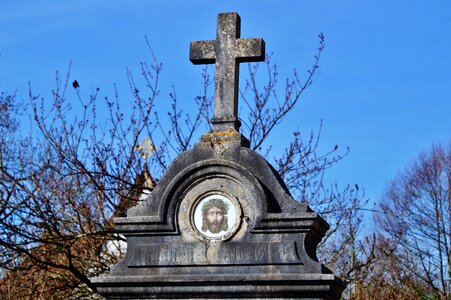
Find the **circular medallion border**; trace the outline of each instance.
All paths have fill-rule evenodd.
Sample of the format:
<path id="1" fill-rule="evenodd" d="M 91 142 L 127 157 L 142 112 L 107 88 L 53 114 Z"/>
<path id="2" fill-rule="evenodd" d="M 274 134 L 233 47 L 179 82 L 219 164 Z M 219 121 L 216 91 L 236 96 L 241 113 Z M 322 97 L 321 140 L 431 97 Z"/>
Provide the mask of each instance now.
<path id="1" fill-rule="evenodd" d="M 195 237 L 201 240 L 226 240 L 236 233 L 241 223 L 241 207 L 237 199 L 218 191 L 212 191 L 205 194 L 201 195 L 191 203 L 189 211 L 190 211 L 190 223 Z M 214 217 L 213 218 L 217 224 L 210 224 L 207 215 L 208 212 L 213 213 Z M 217 227 L 213 229 L 209 227 Z"/>

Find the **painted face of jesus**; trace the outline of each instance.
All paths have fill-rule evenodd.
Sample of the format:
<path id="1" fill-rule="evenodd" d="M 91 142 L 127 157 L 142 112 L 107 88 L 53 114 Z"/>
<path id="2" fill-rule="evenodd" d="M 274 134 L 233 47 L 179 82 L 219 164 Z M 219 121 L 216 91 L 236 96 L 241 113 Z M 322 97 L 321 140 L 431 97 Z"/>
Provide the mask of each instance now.
<path id="1" fill-rule="evenodd" d="M 206 201 L 202 203 L 202 223 L 201 232 L 209 237 L 218 237 L 223 232 L 227 232 L 229 228 L 228 219 L 229 204 L 222 199 L 221 197 L 215 198 L 211 197 Z M 215 236 L 211 236 L 212 233 Z"/>
<path id="2" fill-rule="evenodd" d="M 222 226 L 224 219 L 224 211 L 221 207 L 214 206 L 207 210 L 206 211 L 206 219 L 208 227 L 209 230 L 213 233 L 217 233 L 221 231 L 222 230 Z"/>

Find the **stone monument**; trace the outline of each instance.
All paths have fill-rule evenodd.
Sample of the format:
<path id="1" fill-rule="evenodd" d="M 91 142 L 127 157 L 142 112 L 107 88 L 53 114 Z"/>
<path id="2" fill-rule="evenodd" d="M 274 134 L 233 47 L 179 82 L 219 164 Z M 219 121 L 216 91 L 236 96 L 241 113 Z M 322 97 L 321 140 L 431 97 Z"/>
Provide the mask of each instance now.
<path id="1" fill-rule="evenodd" d="M 344 283 L 316 259 L 316 247 L 328 229 L 328 224 L 307 206 L 294 200 L 278 174 L 267 161 L 250 149 L 248 140 L 238 132 L 240 125 L 237 115 L 239 62 L 264 61 L 265 45 L 263 39 L 251 38 L 240 38 L 240 17 L 235 13 L 223 13 L 218 15 L 217 40 L 191 42 L 189 59 L 195 64 L 216 63 L 213 131 L 203 135 L 193 149 L 183 153 L 175 159 L 151 194 L 136 206 L 129 209 L 126 217 L 114 218 L 118 231 L 126 237 L 128 245 L 125 257 L 113 268 L 108 276 L 92 279 L 99 293 L 108 299 L 193 298 L 280 298 L 303 299 L 339 299 L 344 287 Z"/>

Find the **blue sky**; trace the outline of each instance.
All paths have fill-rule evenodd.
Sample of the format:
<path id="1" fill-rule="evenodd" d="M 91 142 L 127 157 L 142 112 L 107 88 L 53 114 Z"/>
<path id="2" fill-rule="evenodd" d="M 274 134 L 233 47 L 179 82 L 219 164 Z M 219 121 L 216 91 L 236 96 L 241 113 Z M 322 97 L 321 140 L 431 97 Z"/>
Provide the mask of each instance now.
<path id="1" fill-rule="evenodd" d="M 125 72 L 127 67 L 139 75 L 139 63 L 149 58 L 144 38 L 147 34 L 157 57 L 164 63 L 161 87 L 161 99 L 166 105 L 171 84 L 176 86 L 179 98 L 189 109 L 195 95 L 200 91 L 199 79 L 201 67 L 192 65 L 188 59 L 190 41 L 215 38 L 217 12 L 237 11 L 242 17 L 242 37 L 263 37 L 268 51 L 274 53 L 273 61 L 277 63 L 282 77 L 288 76 L 294 67 L 303 75 L 311 64 L 318 41 L 317 34 L 323 32 L 326 37 L 326 45 L 314 83 L 306 92 L 302 101 L 268 142 L 281 146 L 290 139 L 289 128 L 306 132 L 317 129 L 323 119 L 322 150 L 332 149 L 336 143 L 343 148 L 349 146 L 351 151 L 348 157 L 329 172 L 328 180 L 364 186 L 368 197 L 375 201 L 380 197 L 387 181 L 414 159 L 420 151 L 428 149 L 432 143 L 445 142 L 451 137 L 451 2 L 447 0 L 421 1 L 318 0 L 304 1 L 294 0 L 272 1 L 259 0 L 233 1 L 175 1 L 171 0 L 99 1 L 5 1 L 0 12 L 0 91 L 18 90 L 18 97 L 25 99 L 29 80 L 35 92 L 47 98 L 55 84 L 55 70 L 65 71 L 72 60 L 72 78 L 78 80 L 85 95 L 99 86 L 105 95 L 112 95 L 113 84 L 117 84 L 121 95 L 129 95 Z"/>

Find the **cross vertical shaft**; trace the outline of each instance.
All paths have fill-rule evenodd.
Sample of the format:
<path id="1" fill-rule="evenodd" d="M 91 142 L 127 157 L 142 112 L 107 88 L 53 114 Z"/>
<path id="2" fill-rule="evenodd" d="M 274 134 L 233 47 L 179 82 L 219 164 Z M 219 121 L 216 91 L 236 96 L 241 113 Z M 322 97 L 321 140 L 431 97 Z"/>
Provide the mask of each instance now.
<path id="1" fill-rule="evenodd" d="M 231 130 L 239 130 L 240 124 L 238 117 L 238 95 L 239 73 L 239 63 L 246 62 L 264 61 L 265 57 L 265 45 L 263 39 L 259 38 L 240 38 L 240 16 L 236 13 L 222 13 L 218 15 L 216 40 L 200 41 L 191 42 L 190 47 L 190 59 L 193 64 L 211 64 L 215 63 L 215 82 L 214 113 L 212 121 L 214 131 Z"/>

